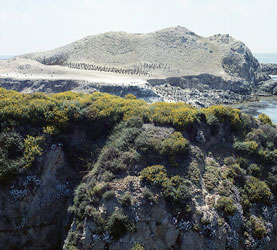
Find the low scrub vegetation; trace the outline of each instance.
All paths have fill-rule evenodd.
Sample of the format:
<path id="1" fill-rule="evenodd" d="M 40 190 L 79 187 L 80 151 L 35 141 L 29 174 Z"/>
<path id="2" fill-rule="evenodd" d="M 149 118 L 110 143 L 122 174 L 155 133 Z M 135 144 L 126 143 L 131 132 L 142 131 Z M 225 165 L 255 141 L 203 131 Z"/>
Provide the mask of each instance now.
<path id="1" fill-rule="evenodd" d="M 48 95 L 40 93 L 22 94 L 0 88 L 0 184 L 5 185 L 13 180 L 17 175 L 35 168 L 37 164 L 52 147 L 60 143 L 64 145 L 64 151 L 69 163 L 81 169 L 86 175 L 82 182 L 75 190 L 73 204 L 69 210 L 73 213 L 77 231 L 69 233 L 68 240 L 73 250 L 78 244 L 83 234 L 83 220 L 92 221 L 94 226 L 93 236 L 107 239 L 107 244 L 112 240 L 117 240 L 125 234 L 136 230 L 137 213 L 133 212 L 142 204 L 149 207 L 163 200 L 174 219 L 175 226 L 185 230 L 193 230 L 211 238 L 213 228 L 217 227 L 216 221 L 220 221 L 220 227 L 227 223 L 233 227 L 236 216 L 243 215 L 244 219 L 240 228 L 247 235 L 259 240 L 268 235 L 262 209 L 269 209 L 276 200 L 277 186 L 276 166 L 277 162 L 277 129 L 267 116 L 261 115 L 256 119 L 230 107 L 216 106 L 200 109 L 184 103 L 166 103 L 160 102 L 149 104 L 131 95 L 127 95 L 123 98 L 102 93 L 87 94 L 67 92 Z M 70 140 L 76 127 L 80 129 L 87 137 L 82 145 L 73 147 Z M 211 208 L 212 213 L 218 214 L 215 221 L 211 219 L 209 213 L 203 215 L 194 204 L 195 200 L 205 203 L 205 208 Z M 133 242 L 132 249 L 144 249 L 140 243 Z M 199 142 L 196 138 L 200 133 L 203 140 Z"/>

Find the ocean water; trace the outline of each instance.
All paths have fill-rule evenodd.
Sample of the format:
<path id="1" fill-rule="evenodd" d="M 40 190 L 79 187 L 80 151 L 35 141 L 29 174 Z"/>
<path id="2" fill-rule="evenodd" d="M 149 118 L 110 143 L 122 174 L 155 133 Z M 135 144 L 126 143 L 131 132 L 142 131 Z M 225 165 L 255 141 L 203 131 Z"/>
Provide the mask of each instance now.
<path id="1" fill-rule="evenodd" d="M 254 55 L 259 62 L 262 63 L 277 63 L 277 53 L 254 53 Z"/>
<path id="2" fill-rule="evenodd" d="M 272 96 L 274 97 L 263 97 L 258 101 L 245 103 L 233 105 L 231 106 L 237 108 L 244 112 L 255 116 L 256 118 L 259 114 L 264 113 L 269 116 L 274 124 L 277 124 L 277 96 Z M 270 60 L 272 61 L 265 61 L 265 63 L 271 62 L 274 63 L 274 62 L 272 58 L 275 58 L 273 53 L 271 56 L 267 57 L 272 59 Z M 272 76 L 273 80 L 277 80 L 277 76 Z M 276 62 L 277 64 L 277 59 Z"/>
<path id="3" fill-rule="evenodd" d="M 14 56 L 0 56 L 0 60 L 6 60 L 13 57 Z"/>
<path id="4" fill-rule="evenodd" d="M 257 117 L 260 113 L 264 113 L 268 115 L 275 124 L 277 124 L 277 96 L 273 97 L 263 97 L 258 101 L 239 104 L 233 105 L 232 106 L 241 110 L 246 113 L 253 115 Z M 277 63 L 277 53 L 270 53 L 272 54 L 266 53 L 254 53 L 254 55 L 260 63 Z M 277 80 L 277 76 L 272 76 L 273 80 Z"/>

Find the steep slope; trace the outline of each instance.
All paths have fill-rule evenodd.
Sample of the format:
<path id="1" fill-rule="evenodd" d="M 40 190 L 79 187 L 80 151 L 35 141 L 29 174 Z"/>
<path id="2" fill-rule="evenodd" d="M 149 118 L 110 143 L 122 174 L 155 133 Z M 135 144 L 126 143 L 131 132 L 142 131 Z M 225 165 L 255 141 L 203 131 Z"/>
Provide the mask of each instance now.
<path id="1" fill-rule="evenodd" d="M 235 109 L 220 106 L 198 109 L 183 103 L 159 103 L 149 104 L 130 95 L 123 98 L 102 93 L 78 94 L 70 92 L 48 95 L 39 93 L 23 94 L 0 89 L 0 174 L 1 196 L 0 249 L 63 249 L 67 250 L 88 249 L 235 249 L 275 249 L 277 224 L 276 211 L 277 177 L 276 173 L 277 155 L 277 128 L 265 114 L 256 119 L 246 115 Z"/>

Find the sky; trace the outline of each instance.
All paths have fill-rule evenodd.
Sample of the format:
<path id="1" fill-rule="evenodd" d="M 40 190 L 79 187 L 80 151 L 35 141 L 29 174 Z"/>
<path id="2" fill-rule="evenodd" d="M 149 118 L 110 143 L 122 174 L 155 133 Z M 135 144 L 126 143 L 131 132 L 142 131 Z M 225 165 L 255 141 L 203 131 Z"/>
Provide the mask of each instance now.
<path id="1" fill-rule="evenodd" d="M 0 0 L 0 55 L 7 56 L 52 49 L 65 45 L 86 36 L 111 31 L 123 31 L 135 33 L 147 33 L 168 27 L 180 25 L 187 28 L 201 36 L 209 36 L 215 34 L 229 34 L 235 38 L 242 41 L 255 53 L 277 53 L 277 0 Z"/>

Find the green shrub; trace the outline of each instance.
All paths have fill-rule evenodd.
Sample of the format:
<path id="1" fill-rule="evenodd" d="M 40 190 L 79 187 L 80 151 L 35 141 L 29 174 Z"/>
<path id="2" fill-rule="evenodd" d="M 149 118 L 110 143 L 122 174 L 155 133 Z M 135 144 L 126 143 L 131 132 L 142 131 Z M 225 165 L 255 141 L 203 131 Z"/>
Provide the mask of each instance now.
<path id="1" fill-rule="evenodd" d="M 252 216 L 250 218 L 251 227 L 253 236 L 257 239 L 261 240 L 262 239 L 266 236 L 267 232 L 262 219 Z"/>
<path id="2" fill-rule="evenodd" d="M 145 181 L 154 185 L 161 186 L 167 179 L 167 172 L 164 166 L 158 165 L 153 165 L 155 166 L 150 166 L 145 168 L 141 171 L 140 176 L 142 181 Z"/>
<path id="3" fill-rule="evenodd" d="M 276 149 L 273 151 L 271 151 L 267 149 L 263 150 L 259 150 L 258 154 L 261 162 L 263 163 L 272 164 L 276 164 L 277 162 L 277 149 Z"/>
<path id="4" fill-rule="evenodd" d="M 111 198 L 115 197 L 115 192 L 112 190 L 107 190 L 103 195 L 103 199 L 108 200 L 113 199 Z"/>
<path id="5" fill-rule="evenodd" d="M 233 144 L 233 148 L 237 151 L 241 153 L 244 153 L 250 155 L 256 155 L 258 152 L 258 144 L 254 141 L 250 141 L 238 142 L 238 141 Z"/>
<path id="6" fill-rule="evenodd" d="M 110 186 L 109 183 L 103 182 L 99 183 L 97 183 L 89 192 L 90 196 L 97 196 L 98 198 L 102 198 L 102 196 L 106 191 L 110 190 Z"/>
<path id="7" fill-rule="evenodd" d="M 191 183 L 183 178 L 179 176 L 174 176 L 170 178 L 169 178 L 162 184 L 163 186 L 163 195 L 167 198 L 175 202 L 185 202 L 190 196 L 190 189 Z"/>
<path id="8" fill-rule="evenodd" d="M 35 137 L 31 136 L 28 135 L 26 139 L 24 139 L 24 157 L 26 164 L 25 166 L 26 168 L 31 166 L 36 157 L 41 156 L 43 151 L 42 146 L 45 139 L 43 138 L 45 137 L 39 136 Z"/>
<path id="9" fill-rule="evenodd" d="M 272 192 L 276 197 L 277 193 L 277 174 L 275 174 L 269 173 L 267 178 L 266 181 L 267 184 L 270 188 Z"/>
<path id="10" fill-rule="evenodd" d="M 170 162 L 172 166 L 177 166 L 176 158 L 178 155 L 182 155 L 187 153 L 188 151 L 188 145 L 189 145 L 188 141 L 184 138 L 180 132 L 175 132 L 172 134 L 167 138 L 163 141 L 161 149 L 161 153 L 169 157 L 169 162 Z"/>
<path id="11" fill-rule="evenodd" d="M 9 182 L 18 172 L 21 167 L 23 167 L 24 163 L 23 152 L 24 147 L 23 138 L 17 133 L 13 131 L 11 132 L 4 132 L 0 133 L 0 183 Z"/>
<path id="12" fill-rule="evenodd" d="M 217 202 L 215 206 L 216 209 L 221 210 L 225 213 L 223 214 L 230 216 L 230 215 L 233 216 L 237 210 L 237 208 L 233 205 L 233 201 L 228 197 L 223 197 L 225 196 L 221 197 L 217 200 Z"/>
<path id="13" fill-rule="evenodd" d="M 142 170 L 141 173 L 141 178 L 142 180 L 154 185 L 160 187 L 165 198 L 167 198 L 175 202 L 185 202 L 190 196 L 190 188 L 191 184 L 187 179 L 186 181 L 183 177 L 179 176 L 168 177 L 167 174 L 166 169 L 162 166 L 156 165 L 154 166 L 148 167 Z"/>
<path id="14" fill-rule="evenodd" d="M 271 119 L 266 114 L 262 113 L 263 114 L 259 114 L 258 117 L 259 121 L 263 123 L 264 124 L 269 125 L 273 125 Z"/>
<path id="15" fill-rule="evenodd" d="M 114 239 L 118 239 L 129 231 L 131 232 L 134 231 L 135 227 L 134 223 L 130 220 L 128 216 L 124 214 L 121 210 L 116 210 L 118 211 L 113 212 L 113 214 L 109 216 L 109 217 L 106 224 L 106 229 Z"/>
<path id="16" fill-rule="evenodd" d="M 174 132 L 174 133 L 164 140 L 162 144 L 162 148 L 161 150 L 162 154 L 171 155 L 175 156 L 175 155 L 188 153 L 187 152 L 189 143 L 188 142 L 182 135 L 180 132 Z"/>
<path id="17" fill-rule="evenodd" d="M 228 166 L 232 165 L 236 163 L 236 159 L 233 157 L 226 157 L 224 160 L 224 164 Z"/>
<path id="18" fill-rule="evenodd" d="M 135 243 L 133 247 L 132 246 L 132 250 L 143 250 L 146 248 L 142 247 L 144 246 L 139 243 Z"/>
<path id="19" fill-rule="evenodd" d="M 250 175 L 257 177 L 260 177 L 261 173 L 261 171 L 258 165 L 254 163 L 252 165 L 251 163 L 247 169 L 247 174 Z"/>
<path id="20" fill-rule="evenodd" d="M 231 126 L 232 129 L 237 130 L 241 129 L 245 126 L 244 125 L 241 113 L 238 109 L 234 109 L 229 107 L 219 106 L 213 106 L 203 109 L 204 114 L 206 115 L 207 124 L 213 127 L 219 123 L 224 123 L 229 122 Z"/>
<path id="21" fill-rule="evenodd" d="M 255 203 L 257 202 L 266 203 L 270 200 L 271 196 L 272 195 L 270 190 L 266 183 L 254 177 L 249 177 L 246 182 L 244 189 L 248 197 L 250 202 Z"/>
<path id="22" fill-rule="evenodd" d="M 200 170 L 198 166 L 198 164 L 194 162 L 189 165 L 187 173 L 187 177 L 186 178 L 191 181 L 194 185 L 199 186 L 200 186 Z"/>
<path id="23" fill-rule="evenodd" d="M 122 206 L 130 206 L 132 202 L 132 198 L 130 192 L 125 192 L 119 199 L 120 202 Z"/>
<path id="24" fill-rule="evenodd" d="M 203 175 L 205 185 L 206 187 L 209 191 L 213 191 L 219 184 L 220 180 L 220 172 L 218 168 L 213 166 L 208 166 L 210 165 L 206 166 L 204 176 Z"/>
<path id="25" fill-rule="evenodd" d="M 238 164 L 234 164 L 229 166 L 228 166 L 225 171 L 223 175 L 224 178 L 227 178 L 235 181 L 236 182 L 243 178 L 243 172 L 246 172 L 242 170 Z"/>
<path id="26" fill-rule="evenodd" d="M 247 169 L 249 165 L 249 163 L 247 159 L 242 157 L 240 157 L 240 159 L 239 157 L 237 161 L 239 165 L 239 166 L 244 169 Z"/>
<path id="27" fill-rule="evenodd" d="M 113 173 L 118 173 L 122 171 L 127 169 L 127 167 L 121 160 L 121 152 L 116 148 L 112 146 L 106 146 L 108 147 L 104 147 L 104 148 L 99 156 L 97 163 L 96 162 L 96 167 L 99 167 L 100 169 L 109 171 Z"/>
<path id="28" fill-rule="evenodd" d="M 135 143 L 135 147 L 139 152 L 146 153 L 152 153 L 150 154 L 156 153 L 160 153 L 161 150 L 162 140 L 149 135 L 148 133 L 144 132 L 143 132 L 136 138 Z"/>
<path id="29" fill-rule="evenodd" d="M 126 94 L 125 97 L 126 99 L 130 99 L 133 100 L 137 99 L 135 95 L 131 94 Z"/>

